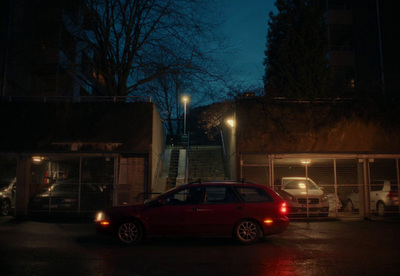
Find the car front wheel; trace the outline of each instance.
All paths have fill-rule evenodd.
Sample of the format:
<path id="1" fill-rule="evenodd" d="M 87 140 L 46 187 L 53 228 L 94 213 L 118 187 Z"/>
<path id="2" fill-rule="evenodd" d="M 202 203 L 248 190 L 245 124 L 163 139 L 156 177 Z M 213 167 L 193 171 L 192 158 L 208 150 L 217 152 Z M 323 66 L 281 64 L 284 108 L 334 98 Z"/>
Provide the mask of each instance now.
<path id="1" fill-rule="evenodd" d="M 236 226 L 234 230 L 234 236 L 239 243 L 244 244 L 251 244 L 257 242 L 261 236 L 261 231 L 259 225 L 255 222 L 251 220 L 241 220 Z"/>
<path id="2" fill-rule="evenodd" d="M 9 215 L 11 204 L 10 206 L 10 201 L 8 199 L 4 199 L 1 203 L 1 214 L 2 216 L 6 216 Z"/>
<path id="3" fill-rule="evenodd" d="M 126 244 L 133 245 L 137 244 L 142 240 L 143 234 L 143 229 L 139 222 L 130 220 L 129 221 L 125 221 L 120 224 L 118 228 L 117 233 L 119 240 Z"/>

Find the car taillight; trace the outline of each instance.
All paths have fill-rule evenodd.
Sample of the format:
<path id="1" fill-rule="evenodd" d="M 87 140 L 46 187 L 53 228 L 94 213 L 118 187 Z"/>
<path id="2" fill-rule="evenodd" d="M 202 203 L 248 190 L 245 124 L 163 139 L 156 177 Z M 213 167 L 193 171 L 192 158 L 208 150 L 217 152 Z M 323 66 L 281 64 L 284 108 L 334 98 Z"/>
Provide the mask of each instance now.
<path id="1" fill-rule="evenodd" d="M 398 191 L 392 191 L 394 190 L 390 191 L 389 192 L 387 195 L 387 197 L 394 197 L 398 196 Z"/>
<path id="2" fill-rule="evenodd" d="M 287 212 L 287 207 L 286 202 L 284 202 L 281 204 L 280 211 L 282 214 L 286 214 Z"/>

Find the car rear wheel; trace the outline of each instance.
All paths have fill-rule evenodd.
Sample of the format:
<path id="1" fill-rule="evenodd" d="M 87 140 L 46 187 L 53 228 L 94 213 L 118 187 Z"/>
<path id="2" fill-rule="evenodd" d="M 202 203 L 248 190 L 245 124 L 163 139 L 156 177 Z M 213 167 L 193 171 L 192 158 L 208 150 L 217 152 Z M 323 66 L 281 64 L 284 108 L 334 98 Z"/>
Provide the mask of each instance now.
<path id="1" fill-rule="evenodd" d="M 384 216 L 385 214 L 385 204 L 382 202 L 378 202 L 376 208 L 378 216 Z"/>
<path id="2" fill-rule="evenodd" d="M 234 236 L 239 243 L 244 244 L 251 244 L 256 242 L 260 239 L 261 235 L 261 231 L 259 225 L 255 222 L 251 220 L 246 219 L 239 222 L 236 226 L 234 232 Z"/>
<path id="3" fill-rule="evenodd" d="M 6 216 L 9 215 L 11 205 L 9 200 L 8 199 L 4 199 L 1 203 L 1 214 L 2 216 Z"/>
<path id="4" fill-rule="evenodd" d="M 125 221 L 120 224 L 118 228 L 117 233 L 119 240 L 126 244 L 133 245 L 137 244 L 142 240 L 143 234 L 143 229 L 139 222 L 130 220 L 129 221 Z"/>

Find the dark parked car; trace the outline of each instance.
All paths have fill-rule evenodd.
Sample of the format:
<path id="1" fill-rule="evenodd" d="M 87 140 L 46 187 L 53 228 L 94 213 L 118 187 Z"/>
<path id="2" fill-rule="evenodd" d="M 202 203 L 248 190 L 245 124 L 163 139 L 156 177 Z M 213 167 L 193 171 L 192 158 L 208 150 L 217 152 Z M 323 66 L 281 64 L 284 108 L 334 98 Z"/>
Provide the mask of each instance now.
<path id="1" fill-rule="evenodd" d="M 0 197 L 1 215 L 5 216 L 9 215 L 11 210 L 15 208 L 16 184 L 16 179 L 14 176 L 14 178 L 2 180 L 2 184 L 0 190 Z"/>
<path id="2" fill-rule="evenodd" d="M 239 182 L 200 182 L 179 186 L 141 204 L 126 206 L 117 206 L 102 210 L 96 214 L 95 221 L 97 232 L 115 235 L 122 242 L 128 244 L 138 244 L 144 237 L 155 236 L 191 236 L 233 237 L 243 244 L 250 244 L 256 242 L 261 236 L 284 232 L 290 222 L 286 215 L 287 211 L 286 203 L 276 192 L 265 186 Z"/>
<path id="3" fill-rule="evenodd" d="M 307 208 L 310 215 L 328 216 L 329 212 L 329 205 L 330 205 L 328 196 L 324 192 L 312 179 L 304 177 L 282 177 L 282 179 L 277 183 L 276 187 L 277 193 L 281 195 L 288 203 L 288 209 L 289 215 L 303 215 L 307 214 Z"/>
<path id="4" fill-rule="evenodd" d="M 77 180 L 62 180 L 53 184 L 43 192 L 33 197 L 30 203 L 30 211 L 73 211 L 71 212 L 79 211 L 96 211 L 101 208 L 103 203 L 105 194 L 102 187 L 100 185 L 83 183 L 80 186 Z"/>

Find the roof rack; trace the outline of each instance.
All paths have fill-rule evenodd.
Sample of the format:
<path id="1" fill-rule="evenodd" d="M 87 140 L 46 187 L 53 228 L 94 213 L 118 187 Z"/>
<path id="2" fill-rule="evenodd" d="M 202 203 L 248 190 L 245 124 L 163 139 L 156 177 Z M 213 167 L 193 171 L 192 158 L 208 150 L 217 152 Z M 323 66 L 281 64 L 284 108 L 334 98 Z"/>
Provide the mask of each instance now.
<path id="1" fill-rule="evenodd" d="M 212 182 L 221 183 L 245 183 L 252 184 L 252 182 L 246 182 L 245 178 L 243 178 L 239 180 L 216 180 L 202 181 L 200 177 L 198 180 L 190 182 L 187 183 L 189 184 L 193 184 L 210 183 L 214 183 Z"/>

